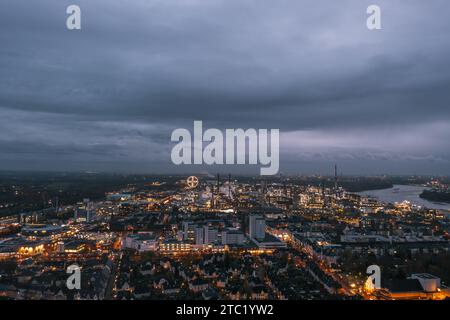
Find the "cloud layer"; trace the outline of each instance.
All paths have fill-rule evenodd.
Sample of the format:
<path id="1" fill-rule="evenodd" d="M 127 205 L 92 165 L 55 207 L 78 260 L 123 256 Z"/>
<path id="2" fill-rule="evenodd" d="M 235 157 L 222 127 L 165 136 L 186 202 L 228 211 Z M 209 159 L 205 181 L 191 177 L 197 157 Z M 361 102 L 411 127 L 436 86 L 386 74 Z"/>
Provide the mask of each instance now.
<path id="1" fill-rule="evenodd" d="M 27 0 L 3 0 L 0 22 L 0 165 L 7 169 L 107 170 L 114 171 L 165 172 L 184 170 L 170 165 L 170 131 L 179 127 L 191 128 L 194 120 L 203 120 L 205 126 L 223 128 L 281 128 L 281 171 L 286 172 L 325 172 L 337 161 L 345 173 L 407 173 L 450 174 L 450 154 L 447 141 L 450 134 L 450 37 L 449 2 L 445 0 L 425 1 L 377 0 L 382 10 L 382 31 L 369 31 L 366 27 L 366 7 L 374 1 L 290 0 L 273 1 L 257 0 L 135 0 L 126 4 L 118 0 L 75 1 L 82 9 L 82 31 L 68 31 L 65 27 L 65 8 L 74 1 L 41 0 L 32 7 Z"/>

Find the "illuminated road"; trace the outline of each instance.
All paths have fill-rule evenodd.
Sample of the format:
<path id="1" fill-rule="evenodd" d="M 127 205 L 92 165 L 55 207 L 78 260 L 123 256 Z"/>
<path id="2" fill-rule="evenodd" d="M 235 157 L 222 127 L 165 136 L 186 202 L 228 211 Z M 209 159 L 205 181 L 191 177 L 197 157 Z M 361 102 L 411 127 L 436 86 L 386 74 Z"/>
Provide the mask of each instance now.
<path id="1" fill-rule="evenodd" d="M 309 261 L 313 262 L 318 265 L 322 272 L 323 272 L 329 276 L 335 281 L 341 285 L 341 289 L 337 292 L 340 294 L 343 294 L 350 297 L 360 294 L 363 295 L 359 292 L 358 287 L 360 288 L 362 287 L 355 284 L 352 286 L 353 281 L 347 278 L 345 275 L 339 274 L 330 269 L 322 260 L 318 258 L 313 256 L 306 250 L 300 245 L 288 239 L 282 241 L 287 243 L 290 248 L 292 248 L 298 252 L 303 254 Z M 366 296 L 363 297 L 366 298 Z"/>

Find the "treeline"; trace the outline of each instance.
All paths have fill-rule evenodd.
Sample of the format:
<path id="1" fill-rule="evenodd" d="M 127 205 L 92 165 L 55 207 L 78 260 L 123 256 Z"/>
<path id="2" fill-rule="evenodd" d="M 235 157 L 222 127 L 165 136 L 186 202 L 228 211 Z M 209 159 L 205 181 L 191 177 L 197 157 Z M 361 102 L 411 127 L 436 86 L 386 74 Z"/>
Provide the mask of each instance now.
<path id="1" fill-rule="evenodd" d="M 420 197 L 429 201 L 440 202 L 450 203 L 450 192 L 445 192 L 433 190 L 424 190 L 420 195 Z"/>

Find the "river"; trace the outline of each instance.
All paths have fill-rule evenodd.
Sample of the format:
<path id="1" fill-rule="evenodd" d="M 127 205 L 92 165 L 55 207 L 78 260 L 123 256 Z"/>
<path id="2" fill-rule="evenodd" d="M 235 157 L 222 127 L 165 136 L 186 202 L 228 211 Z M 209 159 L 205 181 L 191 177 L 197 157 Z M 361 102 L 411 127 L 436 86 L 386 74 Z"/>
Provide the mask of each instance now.
<path id="1" fill-rule="evenodd" d="M 401 202 L 405 200 L 409 201 L 413 204 L 431 209 L 450 210 L 450 204 L 443 203 L 433 202 L 423 199 L 419 196 L 422 192 L 426 188 L 422 186 L 402 185 L 394 185 L 394 187 L 386 189 L 358 192 L 359 195 L 365 196 L 369 196 L 374 197 L 383 202 L 388 203 Z"/>

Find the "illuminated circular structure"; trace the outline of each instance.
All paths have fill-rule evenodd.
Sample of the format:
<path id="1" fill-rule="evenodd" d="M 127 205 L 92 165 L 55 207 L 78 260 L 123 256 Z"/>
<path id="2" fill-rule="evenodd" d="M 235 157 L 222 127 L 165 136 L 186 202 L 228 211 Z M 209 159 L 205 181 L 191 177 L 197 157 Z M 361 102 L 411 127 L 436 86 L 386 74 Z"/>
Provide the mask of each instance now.
<path id="1" fill-rule="evenodd" d="M 187 178 L 186 183 L 188 188 L 192 189 L 197 187 L 199 183 L 199 179 L 195 176 L 191 176 Z"/>

